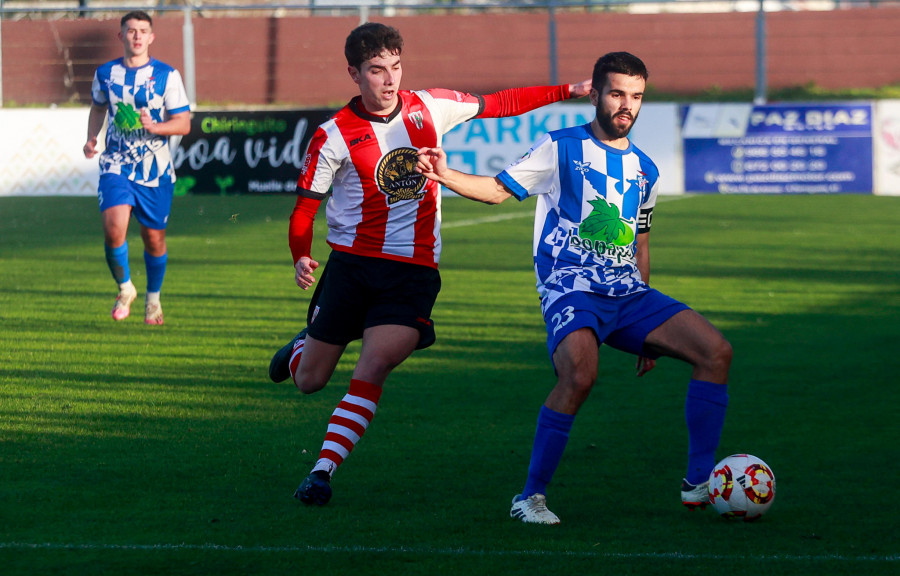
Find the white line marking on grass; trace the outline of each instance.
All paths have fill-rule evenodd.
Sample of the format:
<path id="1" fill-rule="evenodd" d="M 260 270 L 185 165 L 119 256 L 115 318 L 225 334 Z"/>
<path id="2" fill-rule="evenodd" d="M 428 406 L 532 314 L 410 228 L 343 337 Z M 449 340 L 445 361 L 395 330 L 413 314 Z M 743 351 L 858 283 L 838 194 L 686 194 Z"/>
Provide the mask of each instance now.
<path id="1" fill-rule="evenodd" d="M 524 556 L 562 556 L 584 558 L 703 560 L 780 561 L 825 562 L 829 561 L 891 563 L 900 561 L 900 555 L 888 555 L 884 556 L 806 555 L 775 554 L 745 555 L 694 554 L 673 552 L 667 553 L 624 553 L 589 551 L 515 550 L 496 550 L 457 548 L 337 546 L 241 546 L 210 544 L 144 544 L 50 543 L 0 542 L 0 549 L 17 549 L 111 551 L 206 551 L 272 553 L 355 553 L 439 555 L 454 556 Z"/>
<path id="2" fill-rule="evenodd" d="M 525 212 L 521 213 L 502 214 L 480 218 L 462 220 L 453 222 L 442 222 L 441 228 L 446 229 L 464 227 L 481 224 L 498 222 L 508 220 L 523 218 L 533 218 L 534 216 L 533 212 Z"/>
<path id="3" fill-rule="evenodd" d="M 442 229 L 449 229 L 504 221 L 522 218 L 534 218 L 534 211 L 525 211 L 527 212 L 501 214 L 479 218 L 469 219 L 451 222 L 442 222 Z M 693 195 L 685 194 L 681 195 L 670 195 L 658 197 L 657 204 L 665 202 L 683 199 L 693 197 Z"/>

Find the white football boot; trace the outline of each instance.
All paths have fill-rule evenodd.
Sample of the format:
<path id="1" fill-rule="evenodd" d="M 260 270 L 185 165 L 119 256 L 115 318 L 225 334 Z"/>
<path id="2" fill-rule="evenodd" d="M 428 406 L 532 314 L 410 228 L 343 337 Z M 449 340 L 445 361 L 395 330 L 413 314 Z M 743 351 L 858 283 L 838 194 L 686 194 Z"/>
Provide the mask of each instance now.
<path id="1" fill-rule="evenodd" d="M 526 523 L 547 524 L 551 525 L 560 524 L 560 519 L 546 507 L 546 496 L 542 494 L 535 494 L 523 500 L 519 500 L 520 495 L 514 496 L 510 513 L 511 517 Z"/>
<path id="2" fill-rule="evenodd" d="M 695 486 L 688 483 L 685 478 L 682 483 L 681 492 L 681 497 L 683 505 L 689 509 L 693 510 L 698 508 L 702 510 L 708 505 L 710 500 L 709 489 L 709 482 L 707 481 Z"/>

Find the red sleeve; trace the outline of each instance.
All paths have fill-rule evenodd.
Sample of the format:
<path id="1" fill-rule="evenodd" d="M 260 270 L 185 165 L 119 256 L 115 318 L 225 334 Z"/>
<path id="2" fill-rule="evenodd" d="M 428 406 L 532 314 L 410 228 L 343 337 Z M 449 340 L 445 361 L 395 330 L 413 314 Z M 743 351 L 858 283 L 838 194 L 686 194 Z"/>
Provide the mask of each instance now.
<path id="1" fill-rule="evenodd" d="M 557 86 L 540 86 L 508 89 L 484 96 L 484 110 L 476 117 L 483 118 L 491 118 L 515 116 L 549 104 L 570 98 L 569 84 Z"/>
<path id="2" fill-rule="evenodd" d="M 315 217 L 322 200 L 303 196 L 298 196 L 296 203 L 290 218 L 289 235 L 289 242 L 294 264 L 303 256 L 310 256 L 313 233 L 313 225 Z"/>

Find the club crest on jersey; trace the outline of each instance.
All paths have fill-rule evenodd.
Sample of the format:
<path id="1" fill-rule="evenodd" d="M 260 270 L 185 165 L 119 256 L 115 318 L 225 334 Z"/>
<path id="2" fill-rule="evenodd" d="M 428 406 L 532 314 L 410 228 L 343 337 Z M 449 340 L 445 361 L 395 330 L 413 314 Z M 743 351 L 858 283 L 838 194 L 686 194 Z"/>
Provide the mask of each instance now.
<path id="1" fill-rule="evenodd" d="M 646 194 L 649 181 L 646 177 L 646 174 L 643 172 L 638 172 L 637 182 L 636 183 L 642 197 Z"/>
<path id="2" fill-rule="evenodd" d="M 416 150 L 411 148 L 399 148 L 390 151 L 380 160 L 375 172 L 376 182 L 380 189 L 388 198 L 388 203 L 393 204 L 400 201 L 421 199 L 426 194 L 422 191 L 427 181 L 426 177 L 414 171 L 418 161 L 418 155 Z"/>
<path id="3" fill-rule="evenodd" d="M 409 113 L 408 117 L 414 124 L 418 130 L 423 129 L 424 123 L 424 114 L 420 111 Z"/>

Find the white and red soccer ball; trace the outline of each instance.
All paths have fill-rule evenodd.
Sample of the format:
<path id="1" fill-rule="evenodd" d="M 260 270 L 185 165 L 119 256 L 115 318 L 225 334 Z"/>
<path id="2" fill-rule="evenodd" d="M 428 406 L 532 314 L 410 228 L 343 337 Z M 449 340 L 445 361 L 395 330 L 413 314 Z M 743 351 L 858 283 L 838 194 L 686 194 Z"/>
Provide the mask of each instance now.
<path id="1" fill-rule="evenodd" d="M 774 501 L 776 484 L 775 477 L 770 467 L 759 458 L 748 454 L 735 454 L 721 460 L 714 468 L 709 477 L 709 488 L 710 502 L 719 514 L 727 518 L 736 518 L 748 522 L 758 519 L 767 511 Z"/>

